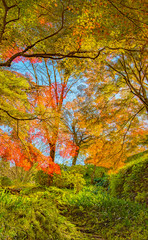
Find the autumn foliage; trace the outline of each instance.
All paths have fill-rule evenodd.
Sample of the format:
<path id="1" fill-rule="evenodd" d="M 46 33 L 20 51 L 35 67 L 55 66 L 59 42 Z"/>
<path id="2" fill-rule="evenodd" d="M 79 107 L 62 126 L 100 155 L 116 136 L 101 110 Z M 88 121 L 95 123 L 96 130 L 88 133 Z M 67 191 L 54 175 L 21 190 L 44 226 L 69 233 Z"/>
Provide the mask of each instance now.
<path id="1" fill-rule="evenodd" d="M 7 134 L 1 131 L 1 135 L 0 140 L 1 141 L 0 152 L 1 158 L 5 161 L 9 161 L 17 166 L 22 167 L 27 171 L 31 169 L 34 165 L 35 164 L 37 164 L 37 168 L 40 169 L 49 174 L 52 175 L 53 173 L 60 174 L 60 167 L 56 164 L 48 157 L 42 154 L 37 148 L 33 146 L 33 144 L 29 142 L 25 143 L 19 139 L 13 137 L 13 138 Z"/>
<path id="2" fill-rule="evenodd" d="M 146 9 L 147 5 L 145 1 L 118 0 L 82 1 L 76 0 L 72 1 L 35 1 L 31 0 L 29 4 L 27 0 L 14 1 L 2 0 L 0 8 L 0 12 L 2 16 L 0 26 L 0 65 L 1 69 L 0 76 L 0 151 L 0 156 L 3 160 L 11 162 L 29 171 L 35 163 L 41 169 L 49 174 L 60 173 L 60 167 L 54 163 L 57 154 L 64 158 L 72 159 L 72 164 L 75 165 L 80 155 L 87 158 L 85 162 L 111 169 L 116 169 L 122 166 L 129 153 L 146 149 L 147 135 L 148 92 L 147 83 L 147 35 L 148 31 L 146 19 L 147 13 Z"/>

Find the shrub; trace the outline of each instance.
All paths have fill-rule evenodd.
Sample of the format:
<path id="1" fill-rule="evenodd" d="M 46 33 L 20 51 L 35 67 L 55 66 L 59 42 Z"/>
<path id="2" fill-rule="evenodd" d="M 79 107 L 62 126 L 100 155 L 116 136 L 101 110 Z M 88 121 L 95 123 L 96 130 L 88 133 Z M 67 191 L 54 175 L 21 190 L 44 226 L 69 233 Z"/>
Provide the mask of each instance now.
<path id="1" fill-rule="evenodd" d="M 36 174 L 34 178 L 35 179 L 35 183 L 41 186 L 50 186 L 52 183 L 52 176 L 51 176 L 43 171 L 41 170 L 39 170 Z"/>
<path id="2" fill-rule="evenodd" d="M 0 180 L 1 184 L 2 187 L 11 186 L 12 184 L 12 183 L 11 179 L 5 176 L 4 176 L 3 177 L 2 176 Z"/>
<path id="3" fill-rule="evenodd" d="M 85 185 L 85 181 L 82 174 L 76 173 L 72 173 L 68 171 L 61 170 L 61 175 L 55 175 L 53 179 L 53 185 L 59 188 L 67 188 L 74 189 L 75 192 L 79 192 L 83 187 Z"/>
<path id="4" fill-rule="evenodd" d="M 99 167 L 97 166 L 95 170 L 95 171 L 94 173 L 94 168 L 95 166 L 91 164 L 87 164 L 86 166 L 85 164 L 85 171 L 84 178 L 86 181 L 87 185 L 90 185 L 92 181 L 93 183 L 95 179 L 102 178 L 103 175 L 107 175 L 106 174 L 107 169 L 103 167 Z"/>
<path id="5" fill-rule="evenodd" d="M 85 179 L 86 185 L 90 185 L 91 181 L 92 174 L 94 170 L 94 165 L 90 164 L 84 165 L 78 165 L 70 166 L 72 167 L 62 164 L 60 164 L 60 169 L 71 174 L 78 174 L 76 173 L 83 175 L 81 176 Z M 109 177 L 106 174 L 107 169 L 102 167 L 96 167 L 96 169 L 94 177 L 95 179 L 100 178 L 104 175 L 105 178 Z M 103 182 L 105 180 L 104 178 Z M 106 182 L 107 184 L 107 181 Z"/>
<path id="6" fill-rule="evenodd" d="M 83 175 L 84 176 L 86 172 L 86 168 L 87 170 L 86 166 L 82 165 L 73 165 L 75 166 L 71 166 L 69 170 L 70 173 L 78 173 Z"/>
<path id="7" fill-rule="evenodd" d="M 148 158 L 140 162 L 132 162 L 128 165 L 120 170 L 117 174 L 112 175 L 110 181 L 110 189 L 111 195 L 115 197 L 127 199 L 134 200 L 141 202 L 147 202 L 148 204 L 148 195 L 146 194 L 147 190 L 148 182 Z"/>
<path id="8" fill-rule="evenodd" d="M 109 179 L 108 175 L 103 174 L 103 175 L 104 176 L 100 177 L 94 179 L 94 183 L 96 186 L 100 186 L 106 188 L 109 186 Z"/>

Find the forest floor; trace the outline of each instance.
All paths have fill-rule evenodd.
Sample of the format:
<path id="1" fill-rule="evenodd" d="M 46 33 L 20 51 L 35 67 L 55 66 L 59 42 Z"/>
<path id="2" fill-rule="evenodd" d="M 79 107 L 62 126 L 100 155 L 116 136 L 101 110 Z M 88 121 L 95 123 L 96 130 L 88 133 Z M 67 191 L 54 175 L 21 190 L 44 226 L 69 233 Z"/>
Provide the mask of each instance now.
<path id="1" fill-rule="evenodd" d="M 9 189 L 1 189 L 0 202 L 0 240 L 4 240 L 8 239 L 12 240 L 16 239 L 20 240 L 24 239 L 27 240 L 49 240 L 53 239 L 60 240 L 80 240 L 78 239 L 87 240 L 124 240 L 122 239 L 131 240 L 147 240 L 147 234 L 146 225 L 148 214 L 148 209 L 143 205 L 123 200 L 119 200 L 99 192 L 96 193 L 96 187 L 88 187 L 76 194 L 74 194 L 73 190 L 67 189 L 60 189 L 53 187 L 46 188 L 44 189 L 36 187 L 31 188 L 25 187 L 22 190 L 8 187 Z M 29 231 L 33 237 L 26 237 Z M 49 233 L 51 233 L 53 238 L 48 238 Z M 64 233 L 63 238 L 61 235 L 61 228 Z M 47 236 L 42 236 L 47 230 Z M 23 230 L 23 235 L 21 235 Z"/>

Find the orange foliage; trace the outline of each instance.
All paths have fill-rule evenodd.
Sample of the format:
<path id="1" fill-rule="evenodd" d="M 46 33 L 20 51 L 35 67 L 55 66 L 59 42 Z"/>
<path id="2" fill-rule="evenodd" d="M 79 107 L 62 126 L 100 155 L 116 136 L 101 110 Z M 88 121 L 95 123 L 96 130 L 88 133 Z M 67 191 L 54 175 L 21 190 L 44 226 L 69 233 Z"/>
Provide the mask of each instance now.
<path id="1" fill-rule="evenodd" d="M 0 139 L 1 144 L 0 147 L 0 155 L 4 161 L 9 161 L 16 164 L 17 166 L 22 167 L 27 171 L 32 168 L 32 166 L 36 163 L 38 163 L 37 168 L 40 169 L 49 174 L 52 175 L 53 173 L 60 174 L 60 167 L 51 160 L 51 158 L 44 155 L 35 147 L 30 143 L 23 143 L 18 139 L 16 139 L 12 140 L 10 136 L 9 137 L 6 133 L 2 133 L 4 134 L 1 134 Z"/>
<path id="2" fill-rule="evenodd" d="M 88 147 L 88 152 L 89 156 L 85 161 L 85 163 L 88 163 L 103 167 L 110 169 L 114 169 L 115 170 L 123 166 L 126 158 L 124 154 L 123 155 L 123 150 L 120 142 L 115 142 L 99 140 L 95 140 L 97 141 L 95 142 Z"/>

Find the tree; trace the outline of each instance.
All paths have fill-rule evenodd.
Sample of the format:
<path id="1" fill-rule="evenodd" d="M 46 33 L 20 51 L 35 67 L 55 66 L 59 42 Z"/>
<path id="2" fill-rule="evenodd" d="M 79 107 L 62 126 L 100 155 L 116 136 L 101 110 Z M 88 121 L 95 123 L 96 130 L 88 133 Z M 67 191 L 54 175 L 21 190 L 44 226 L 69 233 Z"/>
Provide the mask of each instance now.
<path id="1" fill-rule="evenodd" d="M 47 148 L 46 148 L 52 160 L 55 161 L 56 148 L 57 142 L 59 148 L 62 143 L 64 135 L 62 133 L 64 129 L 64 124 L 65 120 L 63 117 L 63 111 L 66 106 L 64 102 L 66 99 L 68 93 L 70 97 L 71 86 L 72 88 L 77 81 L 78 81 L 73 74 L 67 63 L 62 63 L 68 65 L 64 69 L 60 64 L 56 64 L 51 61 L 47 61 L 43 60 L 42 64 L 32 64 L 32 71 L 33 69 L 32 79 L 34 74 L 34 81 L 30 79 L 30 83 L 32 90 L 29 98 L 32 105 L 32 110 L 34 114 L 38 116 L 35 124 L 32 128 L 32 135 L 35 131 L 38 139 L 39 138 L 46 144 Z"/>
<path id="2" fill-rule="evenodd" d="M 72 157 L 72 166 L 75 165 L 76 165 L 79 154 L 84 154 L 90 142 L 93 138 L 93 137 L 82 124 L 80 126 L 79 123 L 81 120 L 79 111 L 80 113 L 81 109 L 81 99 L 80 101 L 78 97 L 77 99 L 75 99 L 71 102 L 67 102 L 65 111 L 63 116 L 64 120 L 64 124 L 66 127 L 63 138 L 63 144 L 66 148 L 67 144 L 68 140 L 69 141 L 71 146 L 70 151 L 68 150 L 66 151 L 69 151 L 69 157 Z"/>
<path id="3" fill-rule="evenodd" d="M 17 166 L 24 168 L 25 171 L 30 171 L 34 166 L 34 164 L 36 164 L 38 169 L 41 169 L 50 175 L 54 173 L 60 174 L 60 167 L 56 164 L 53 162 L 51 158 L 46 156 L 34 146 L 30 138 L 30 141 L 25 141 L 25 139 L 21 136 L 19 139 L 18 136 L 15 136 L 15 131 L 12 135 L 12 136 L 5 133 L 1 130 L 1 134 L 0 139 L 1 143 L 0 150 L 0 155 L 4 162 L 5 161 L 9 161 L 13 163 Z"/>
<path id="4" fill-rule="evenodd" d="M 38 152 L 39 160 L 35 153 L 35 149 L 30 135 L 41 138 L 48 144 L 50 158 L 54 161 L 56 146 L 60 135 L 62 142 L 62 129 L 64 126 L 61 121 L 64 100 L 70 88 L 68 84 L 71 73 L 76 76 L 84 76 L 87 80 L 87 87 L 85 91 L 86 96 L 82 95 L 83 99 L 79 116 L 70 120 L 71 130 L 68 134 L 69 153 L 74 155 L 73 163 L 75 163 L 80 150 L 83 149 L 83 142 L 89 131 L 90 136 L 94 136 L 92 143 L 96 146 L 95 140 L 100 141 L 102 140 L 109 149 L 115 141 L 115 136 L 121 147 L 121 150 L 125 149 L 125 144 L 130 149 L 128 141 L 133 142 L 132 146 L 136 144 L 130 137 L 133 128 L 133 133 L 136 134 L 135 127 L 145 119 L 144 112 L 147 107 L 147 65 L 146 61 L 147 47 L 147 23 L 145 19 L 147 13 L 145 1 L 118 0 L 92 1 L 86 0 L 82 1 L 76 0 L 72 2 L 69 0 L 64 1 L 58 0 L 43 1 L 39 0 L 35 1 L 31 0 L 1 0 L 0 11 L 2 17 L 2 21 L 0 25 L 0 47 L 1 45 L 0 65 L 2 70 L 1 74 L 2 78 L 0 88 L 4 101 L 0 100 L 0 108 L 2 123 L 12 127 L 16 141 L 23 141 L 25 146 L 20 145 L 20 153 L 26 145 L 26 152 L 40 161 L 41 152 Z M 16 65 L 19 69 L 21 63 L 30 64 L 34 73 L 34 78 L 28 82 L 20 75 L 16 78 L 17 74 L 6 71 L 7 66 L 12 71 Z M 53 71 L 54 76 L 52 80 L 49 63 L 52 63 L 46 59 L 55 60 Z M 41 68 L 44 63 L 44 73 L 39 73 L 37 67 Z M 57 69 L 62 80 L 59 84 L 57 80 Z M 73 74 L 74 67 L 69 67 L 69 65 L 77 66 L 77 71 Z M 32 120 L 34 125 L 32 129 L 28 120 Z M 142 134 L 144 135 L 144 125 L 141 124 Z M 46 75 L 46 79 L 49 83 L 44 82 L 44 74 Z M 42 157 L 46 163 L 46 156 Z M 80 59 L 86 60 L 80 63 Z M 63 60 L 59 63 L 56 61 Z"/>
<path id="5" fill-rule="evenodd" d="M 81 110 L 79 110 L 80 115 L 79 120 L 79 125 L 85 127 L 89 133 L 93 135 L 94 137 L 90 143 L 87 151 L 89 162 L 100 165 L 109 165 L 116 168 L 121 164 L 123 164 L 123 159 L 125 159 L 125 156 L 132 152 L 136 152 L 144 150 L 146 148 L 140 143 L 146 138 L 147 132 L 147 124 L 146 119 L 145 108 L 138 99 L 134 97 L 132 93 L 124 81 L 120 78 L 114 77 L 114 73 L 105 66 L 103 62 L 101 63 L 96 60 L 93 64 L 90 62 L 91 70 L 86 71 L 85 74 L 86 82 L 87 86 L 81 96 L 82 99 Z"/>
<path id="6" fill-rule="evenodd" d="M 145 19 L 147 13 L 146 8 L 147 5 L 145 1 L 139 0 L 135 2 L 128 0 L 122 2 L 118 0 L 108 0 L 96 2 L 95 0 L 91 1 L 81 1 L 76 0 L 72 2 L 68 0 L 64 1 L 45 1 L 37 0 L 35 3 L 33 0 L 17 1 L 12 0 L 8 2 L 7 0 L 1 0 L 1 7 L 2 19 L 0 41 L 2 48 L 2 54 L 0 66 L 4 66 L 9 67 L 13 61 L 17 61 L 21 58 L 48 58 L 56 60 L 67 58 L 86 58 L 95 59 L 103 52 L 107 53 L 124 49 L 131 51 L 138 42 L 139 48 L 142 42 L 147 40 L 147 23 Z"/>
<path id="7" fill-rule="evenodd" d="M 145 45 L 140 49 L 141 50 L 131 53 L 133 52 L 127 52 L 123 53 L 117 57 L 117 60 L 110 61 L 111 63 L 112 64 L 107 64 L 109 67 L 113 78 L 113 73 L 115 78 L 117 77 L 120 78 L 120 81 L 125 81 L 126 84 L 129 88 L 131 93 L 139 99 L 145 108 L 148 113 L 148 75 L 147 54 L 147 49 Z"/>

